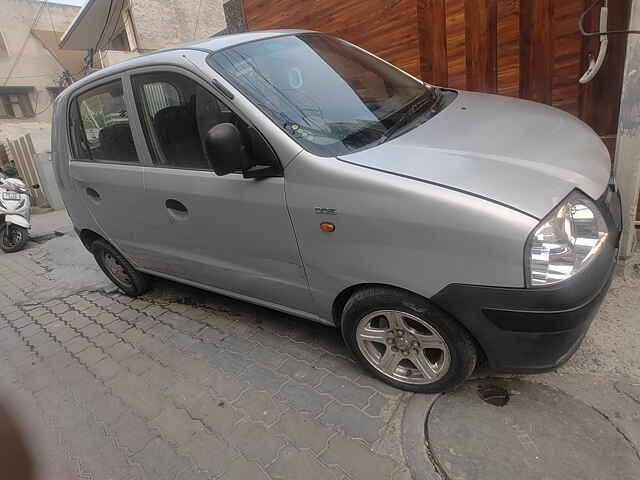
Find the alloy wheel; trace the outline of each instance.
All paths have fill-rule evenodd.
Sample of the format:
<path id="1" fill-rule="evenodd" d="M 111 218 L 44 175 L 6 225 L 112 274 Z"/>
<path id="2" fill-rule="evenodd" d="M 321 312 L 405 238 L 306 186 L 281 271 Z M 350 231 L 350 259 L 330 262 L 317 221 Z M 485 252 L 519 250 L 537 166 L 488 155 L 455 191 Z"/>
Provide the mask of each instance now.
<path id="1" fill-rule="evenodd" d="M 371 313 L 362 318 L 358 324 L 356 332 L 357 344 L 364 357 L 374 368 L 387 377 L 400 382 L 421 385 L 435 382 L 447 374 L 451 361 L 451 356 L 445 340 L 430 323 L 412 314 L 394 310 L 380 310 Z"/>

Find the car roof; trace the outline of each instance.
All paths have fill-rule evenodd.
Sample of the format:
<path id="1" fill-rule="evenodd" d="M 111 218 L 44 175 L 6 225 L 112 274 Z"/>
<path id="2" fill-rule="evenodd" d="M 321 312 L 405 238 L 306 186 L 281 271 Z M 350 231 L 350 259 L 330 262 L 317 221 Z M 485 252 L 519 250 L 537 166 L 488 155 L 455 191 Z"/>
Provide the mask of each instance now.
<path id="1" fill-rule="evenodd" d="M 64 96 L 96 80 L 137 67 L 152 65 L 155 63 L 154 57 L 159 56 L 164 56 L 166 60 L 166 53 L 188 50 L 197 50 L 212 53 L 237 45 L 249 42 L 281 36 L 313 32 L 309 30 L 289 29 L 283 29 L 279 30 L 268 30 L 217 36 L 204 40 L 196 41 L 169 48 L 154 51 L 129 59 L 108 67 L 103 68 L 77 81 L 59 95 Z"/>

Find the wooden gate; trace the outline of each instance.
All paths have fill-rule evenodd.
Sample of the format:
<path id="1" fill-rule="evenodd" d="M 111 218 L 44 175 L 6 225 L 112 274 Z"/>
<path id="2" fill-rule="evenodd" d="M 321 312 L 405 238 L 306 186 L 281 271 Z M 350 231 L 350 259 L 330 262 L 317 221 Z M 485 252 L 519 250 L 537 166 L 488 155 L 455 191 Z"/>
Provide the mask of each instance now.
<path id="1" fill-rule="evenodd" d="M 10 140 L 7 142 L 11 159 L 15 162 L 19 177 L 28 185 L 39 184 L 41 188 L 33 190 L 33 204 L 39 206 L 47 206 L 47 201 L 43 186 L 39 176 L 36 161 L 37 163 L 36 154 L 30 134 L 27 134 L 15 140 Z"/>
<path id="2" fill-rule="evenodd" d="M 605 64 L 594 80 L 586 86 L 579 85 L 578 80 L 587 67 L 589 55 L 598 55 L 598 37 L 584 38 L 578 30 L 578 18 L 593 0 L 293 0 L 243 0 L 248 30 L 279 28 L 306 28 L 321 31 L 342 37 L 367 49 L 428 82 L 451 87 L 527 98 L 559 107 L 581 118 L 594 128 L 613 152 L 615 146 L 626 43 L 626 36 L 611 36 Z M 631 0 L 611 0 L 609 4 L 609 29 L 623 29 L 627 27 Z M 597 29 L 599 11 L 596 7 L 585 20 L 589 30 Z"/>

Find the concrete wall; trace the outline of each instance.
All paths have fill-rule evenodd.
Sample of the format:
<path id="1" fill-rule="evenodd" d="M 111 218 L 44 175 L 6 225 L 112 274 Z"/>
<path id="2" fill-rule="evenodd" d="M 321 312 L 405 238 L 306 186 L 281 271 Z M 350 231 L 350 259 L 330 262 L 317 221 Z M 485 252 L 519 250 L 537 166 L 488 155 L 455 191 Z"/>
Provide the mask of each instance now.
<path id="1" fill-rule="evenodd" d="M 615 171 L 617 180 L 622 196 L 625 229 L 622 240 L 621 257 L 626 258 L 630 256 L 636 240 L 635 220 L 639 196 L 640 180 L 640 117 L 638 113 L 640 109 L 640 35 L 629 35 L 623 84 L 615 162 Z M 633 0 L 629 29 L 640 30 L 640 0 Z"/>
<path id="2" fill-rule="evenodd" d="M 9 57 L 0 57 L 0 86 L 5 85 L 5 80 L 24 41 L 28 37 L 25 49 L 6 86 L 33 86 L 35 90 L 31 95 L 31 103 L 33 110 L 37 113 L 36 117 L 24 120 L 0 119 L 0 129 L 4 123 L 29 123 L 38 122 L 51 123 L 51 97 L 46 87 L 57 86 L 56 81 L 63 68 L 36 37 L 30 34 L 33 21 L 42 3 L 34 0 L 0 0 L 0 28 L 9 52 Z M 79 11 L 79 7 L 48 3 L 45 7 L 37 23 L 33 29 L 63 32 Z"/>
<path id="3" fill-rule="evenodd" d="M 131 6 L 130 8 L 138 42 L 138 48 L 142 50 L 152 50 L 174 46 L 183 43 L 206 38 L 226 28 L 226 24 L 223 7 L 223 0 L 130 0 Z"/>
<path id="4" fill-rule="evenodd" d="M 54 209 L 61 209 L 65 208 L 57 183 L 55 180 L 51 152 L 41 153 L 36 155 L 36 165 L 41 183 L 41 188 L 43 191 L 50 207 Z"/>

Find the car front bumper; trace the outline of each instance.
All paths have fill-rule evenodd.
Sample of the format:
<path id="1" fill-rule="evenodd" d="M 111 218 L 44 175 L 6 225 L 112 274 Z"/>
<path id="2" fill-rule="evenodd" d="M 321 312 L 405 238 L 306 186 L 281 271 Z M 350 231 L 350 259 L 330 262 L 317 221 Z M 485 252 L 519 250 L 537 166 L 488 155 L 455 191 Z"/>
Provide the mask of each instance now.
<path id="1" fill-rule="evenodd" d="M 605 215 L 609 228 L 609 238 L 604 249 L 585 270 L 568 280 L 548 287 L 530 288 L 507 288 L 453 284 L 446 287 L 432 298 L 433 302 L 456 318 L 470 331 L 482 348 L 492 369 L 501 372 L 541 372 L 555 369 L 567 361 L 580 345 L 608 290 L 614 275 L 621 228 L 620 201 L 619 194 L 612 187 L 597 202 Z"/>

